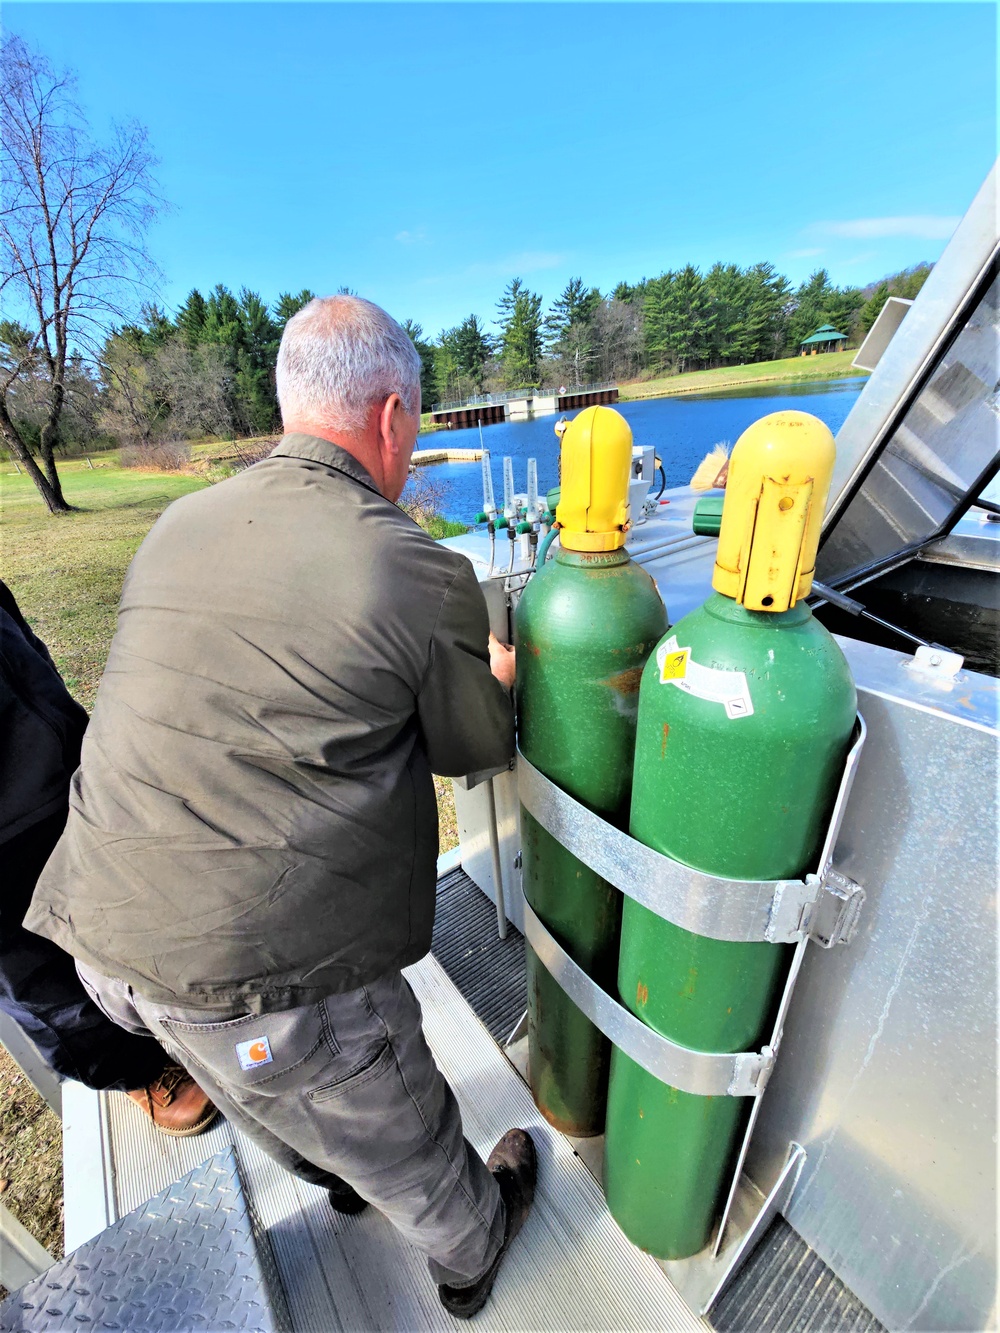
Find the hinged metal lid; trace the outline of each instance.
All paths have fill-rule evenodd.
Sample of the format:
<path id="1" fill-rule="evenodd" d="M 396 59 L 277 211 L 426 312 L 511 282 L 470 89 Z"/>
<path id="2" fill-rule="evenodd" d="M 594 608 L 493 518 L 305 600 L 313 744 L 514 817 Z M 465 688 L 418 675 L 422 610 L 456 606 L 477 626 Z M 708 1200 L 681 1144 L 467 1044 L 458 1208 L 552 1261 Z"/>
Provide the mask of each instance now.
<path id="1" fill-rule="evenodd" d="M 1000 397 L 997 384 L 1000 359 L 1000 288 L 998 277 L 997 171 L 994 167 L 881 359 L 837 437 L 837 459 L 817 565 L 817 575 L 824 583 L 840 586 L 891 567 L 948 532 L 1000 467 Z"/>

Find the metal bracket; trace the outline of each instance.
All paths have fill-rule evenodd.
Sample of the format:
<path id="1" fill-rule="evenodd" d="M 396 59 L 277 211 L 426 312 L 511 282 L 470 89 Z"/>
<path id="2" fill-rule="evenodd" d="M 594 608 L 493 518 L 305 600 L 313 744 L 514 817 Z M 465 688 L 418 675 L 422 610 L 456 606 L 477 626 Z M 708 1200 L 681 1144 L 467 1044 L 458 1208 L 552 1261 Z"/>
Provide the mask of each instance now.
<path id="1" fill-rule="evenodd" d="M 954 680 L 964 663 L 964 656 L 933 645 L 920 645 L 915 651 L 913 659 L 907 665 L 910 670 L 920 672 L 947 681 Z"/>
<path id="2" fill-rule="evenodd" d="M 852 879 L 830 868 L 820 877 L 818 894 L 809 912 L 805 925 L 809 938 L 823 948 L 828 949 L 840 944 L 849 944 L 857 931 L 860 914 L 866 898 L 865 890 Z"/>
<path id="3" fill-rule="evenodd" d="M 740 880 L 718 877 L 690 868 L 630 837 L 568 795 L 518 752 L 518 793 L 522 806 L 552 837 L 595 873 L 658 916 L 685 930 L 713 939 L 742 942 L 796 943 L 812 935 L 814 921 L 820 922 L 819 942 L 827 946 L 850 939 L 865 895 L 855 884 L 850 910 L 844 902 L 845 886 L 853 883 L 831 870 L 832 851 L 840 828 L 866 734 L 864 720 L 859 716 L 816 872 L 802 880 Z M 843 916 L 842 929 L 834 929 Z"/>
<path id="4" fill-rule="evenodd" d="M 864 889 L 853 880 L 829 867 L 820 875 L 811 874 L 803 881 L 777 882 L 772 911 L 765 938 L 770 942 L 794 942 L 803 938 L 809 938 L 824 948 L 849 943 L 856 932 L 860 913 L 866 897 Z"/>
<path id="5" fill-rule="evenodd" d="M 577 1007 L 610 1041 L 655 1078 L 671 1086 L 695 1095 L 714 1096 L 758 1097 L 762 1094 L 774 1063 L 774 1052 L 767 1046 L 761 1052 L 725 1053 L 704 1052 L 685 1047 L 657 1033 L 610 996 L 587 975 L 562 948 L 528 905 L 524 903 L 525 938 L 542 964 Z"/>

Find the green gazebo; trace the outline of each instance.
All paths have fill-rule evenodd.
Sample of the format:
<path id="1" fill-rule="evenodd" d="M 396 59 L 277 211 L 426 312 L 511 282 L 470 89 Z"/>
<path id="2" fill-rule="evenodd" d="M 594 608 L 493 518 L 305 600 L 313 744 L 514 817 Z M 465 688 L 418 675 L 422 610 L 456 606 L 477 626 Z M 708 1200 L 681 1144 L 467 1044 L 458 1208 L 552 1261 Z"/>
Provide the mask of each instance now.
<path id="1" fill-rule="evenodd" d="M 825 324 L 800 343 L 800 356 L 814 355 L 820 352 L 842 351 L 846 348 L 848 336 L 835 330 L 831 324 Z"/>

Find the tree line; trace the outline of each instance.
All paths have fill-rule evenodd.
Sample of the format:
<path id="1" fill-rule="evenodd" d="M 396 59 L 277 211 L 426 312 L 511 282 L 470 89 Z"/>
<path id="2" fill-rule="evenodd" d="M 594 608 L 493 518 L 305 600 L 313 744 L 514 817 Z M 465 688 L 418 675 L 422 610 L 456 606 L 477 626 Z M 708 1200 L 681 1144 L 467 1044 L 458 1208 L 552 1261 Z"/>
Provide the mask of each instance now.
<path id="1" fill-rule="evenodd" d="M 145 130 L 126 124 L 104 142 L 93 141 L 75 96 L 74 81 L 8 32 L 0 50 L 0 166 L 5 182 L 5 205 L 0 230 L 5 308 L 17 316 L 0 320 L 0 434 L 54 513 L 67 509 L 55 463 L 55 450 L 105 437 L 136 449 L 199 436 L 266 436 L 281 429 L 273 377 L 283 326 L 315 293 L 282 293 L 272 305 L 251 289 L 193 291 L 172 315 L 156 302 L 156 269 L 143 238 L 159 207 Z M 891 294 L 914 297 L 931 269 L 926 263 L 863 288 L 835 286 L 822 268 L 796 288 L 768 262 L 747 266 L 718 262 L 704 273 L 690 264 L 632 284 L 622 281 L 606 294 L 575 276 L 549 306 L 517 276 L 506 285 L 489 320 L 475 314 L 429 338 L 412 318 L 401 321 L 420 353 L 423 407 L 493 391 L 647 378 L 701 368 L 768 360 L 797 352 L 800 341 L 826 323 L 857 343 Z"/>
<path id="2" fill-rule="evenodd" d="M 427 341 L 419 324 L 406 324 L 422 356 L 424 404 L 465 398 L 487 391 L 631 379 L 775 359 L 797 353 L 801 342 L 824 324 L 831 324 L 855 346 L 870 328 L 890 294 L 913 298 L 932 268 L 925 263 L 862 288 L 834 286 L 826 269 L 819 269 L 796 288 L 768 262 L 746 267 L 719 262 L 703 274 L 692 265 L 632 284 L 620 282 L 607 295 L 573 277 L 544 314 L 542 297 L 514 277 L 498 300 L 493 333 L 476 313 Z"/>

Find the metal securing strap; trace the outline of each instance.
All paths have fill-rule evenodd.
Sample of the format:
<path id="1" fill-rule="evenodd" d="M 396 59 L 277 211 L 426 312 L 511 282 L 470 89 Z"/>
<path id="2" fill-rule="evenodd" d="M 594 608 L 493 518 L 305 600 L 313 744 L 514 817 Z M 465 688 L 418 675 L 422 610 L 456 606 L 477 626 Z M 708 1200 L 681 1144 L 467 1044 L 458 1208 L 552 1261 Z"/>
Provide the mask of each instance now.
<path id="1" fill-rule="evenodd" d="M 763 1092 L 774 1061 L 773 1054 L 768 1046 L 759 1053 L 722 1054 L 698 1051 L 675 1043 L 657 1033 L 601 989 L 568 955 L 541 922 L 529 905 L 525 903 L 525 938 L 543 965 L 577 1007 L 620 1050 L 658 1080 L 688 1093 L 704 1096 L 756 1096 Z"/>
<path id="2" fill-rule="evenodd" d="M 802 880 L 752 881 L 722 878 L 690 868 L 658 852 L 611 825 L 563 791 L 518 752 L 517 769 L 519 798 L 524 808 L 552 837 L 595 873 L 657 915 L 690 932 L 713 939 L 740 942 L 795 943 L 810 935 L 825 947 L 849 941 L 855 930 L 865 891 L 831 870 L 832 849 L 841 823 L 867 729 L 860 714 L 820 859 L 819 872 Z"/>

